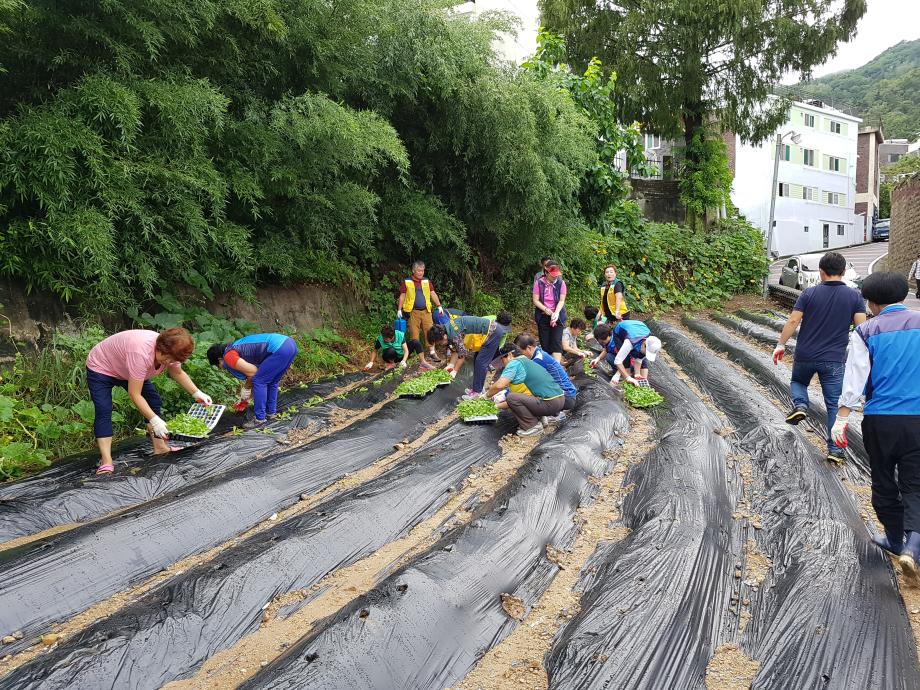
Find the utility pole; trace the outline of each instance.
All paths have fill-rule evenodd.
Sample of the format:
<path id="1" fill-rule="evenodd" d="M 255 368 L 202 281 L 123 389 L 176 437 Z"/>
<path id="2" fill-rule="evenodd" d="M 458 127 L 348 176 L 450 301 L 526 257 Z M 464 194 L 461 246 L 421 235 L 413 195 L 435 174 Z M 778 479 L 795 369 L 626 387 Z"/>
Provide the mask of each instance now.
<path id="1" fill-rule="evenodd" d="M 774 159 L 774 165 L 770 197 L 770 208 L 769 221 L 765 244 L 765 250 L 767 261 L 767 272 L 764 278 L 762 286 L 762 297 L 767 298 L 769 290 L 769 269 L 772 262 L 771 249 L 775 223 L 775 210 L 778 182 L 778 173 L 783 139 L 787 136 L 791 136 L 792 141 L 797 145 L 801 140 L 801 136 L 792 130 L 783 134 L 777 133 L 775 146 Z"/>

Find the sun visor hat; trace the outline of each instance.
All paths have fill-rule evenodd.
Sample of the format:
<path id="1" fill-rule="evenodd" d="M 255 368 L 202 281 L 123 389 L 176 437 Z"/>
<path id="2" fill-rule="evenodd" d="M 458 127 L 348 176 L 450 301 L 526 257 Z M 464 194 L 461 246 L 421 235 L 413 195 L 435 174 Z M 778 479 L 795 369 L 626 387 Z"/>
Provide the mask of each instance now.
<path id="1" fill-rule="evenodd" d="M 561 276 L 561 271 L 558 266 L 554 266 L 548 269 L 548 275 L 553 278 L 557 278 Z"/>
<path id="2" fill-rule="evenodd" d="M 655 361 L 662 347 L 662 344 L 659 338 L 655 336 L 649 336 L 646 340 L 646 348 L 645 357 L 651 362 Z"/>

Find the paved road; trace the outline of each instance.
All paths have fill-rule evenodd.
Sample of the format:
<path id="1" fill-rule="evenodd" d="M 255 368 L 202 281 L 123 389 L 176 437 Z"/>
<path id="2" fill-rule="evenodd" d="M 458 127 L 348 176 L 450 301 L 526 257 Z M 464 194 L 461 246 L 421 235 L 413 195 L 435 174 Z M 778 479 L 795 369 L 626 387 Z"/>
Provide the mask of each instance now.
<path id="1" fill-rule="evenodd" d="M 888 252 L 888 242 L 884 241 L 838 250 L 852 262 L 857 273 L 864 276 L 869 274 L 871 265 L 878 259 Z M 774 284 L 778 283 L 781 267 L 787 263 L 788 258 L 774 262 L 771 266 L 770 275 L 770 282 Z M 920 301 L 915 299 L 913 283 L 911 283 L 911 290 L 905 303 L 910 309 L 920 310 Z"/>

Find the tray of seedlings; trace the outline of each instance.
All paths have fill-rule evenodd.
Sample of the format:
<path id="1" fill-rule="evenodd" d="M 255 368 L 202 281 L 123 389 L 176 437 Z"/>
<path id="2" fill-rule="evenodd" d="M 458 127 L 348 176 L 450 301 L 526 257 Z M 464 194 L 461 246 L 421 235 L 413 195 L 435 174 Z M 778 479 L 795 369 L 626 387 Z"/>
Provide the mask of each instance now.
<path id="1" fill-rule="evenodd" d="M 200 403 L 194 403 L 187 413 L 178 415 L 166 423 L 172 439 L 183 441 L 199 441 L 205 439 L 216 426 L 225 410 L 225 405 L 214 405 L 206 406 Z"/>
<path id="2" fill-rule="evenodd" d="M 419 376 L 404 381 L 397 386 L 395 393 L 399 398 L 423 399 L 438 387 L 438 378 L 433 375 L 442 370 L 431 370 Z"/>
<path id="3" fill-rule="evenodd" d="M 498 409 L 496 405 L 492 400 L 480 398 L 475 400 L 464 400 L 459 403 L 456 410 L 462 421 L 467 424 L 489 424 L 497 422 L 498 418 Z"/>
<path id="4" fill-rule="evenodd" d="M 434 369 L 426 373 L 428 374 L 435 383 L 437 387 L 443 387 L 448 386 L 454 381 L 450 374 L 446 369 Z"/>

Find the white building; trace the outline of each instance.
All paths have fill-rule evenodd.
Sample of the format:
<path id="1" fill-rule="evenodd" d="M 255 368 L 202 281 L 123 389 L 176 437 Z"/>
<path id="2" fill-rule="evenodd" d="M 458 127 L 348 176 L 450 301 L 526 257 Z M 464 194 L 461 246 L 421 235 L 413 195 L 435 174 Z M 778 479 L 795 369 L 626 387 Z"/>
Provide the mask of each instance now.
<path id="1" fill-rule="evenodd" d="M 831 108 L 818 101 L 792 103 L 788 120 L 777 133 L 798 133 L 801 138 L 797 145 L 789 136 L 784 137 L 779 167 L 772 250 L 780 256 L 819 251 L 862 242 L 864 220 L 855 216 L 857 145 L 859 119 Z M 776 149 L 775 135 L 759 146 L 744 145 L 736 135 L 735 147 L 736 153 L 732 200 L 746 218 L 765 233 L 769 222 L 774 155 Z"/>
<path id="2" fill-rule="evenodd" d="M 500 11 L 513 15 L 520 21 L 520 28 L 516 35 L 510 34 L 502 34 L 493 46 L 498 54 L 505 59 L 516 64 L 521 64 L 534 54 L 536 50 L 538 29 L 540 25 L 540 15 L 536 0 L 477 0 L 473 2 L 463 2 L 453 8 L 454 13 L 477 17 L 487 12 Z"/>

